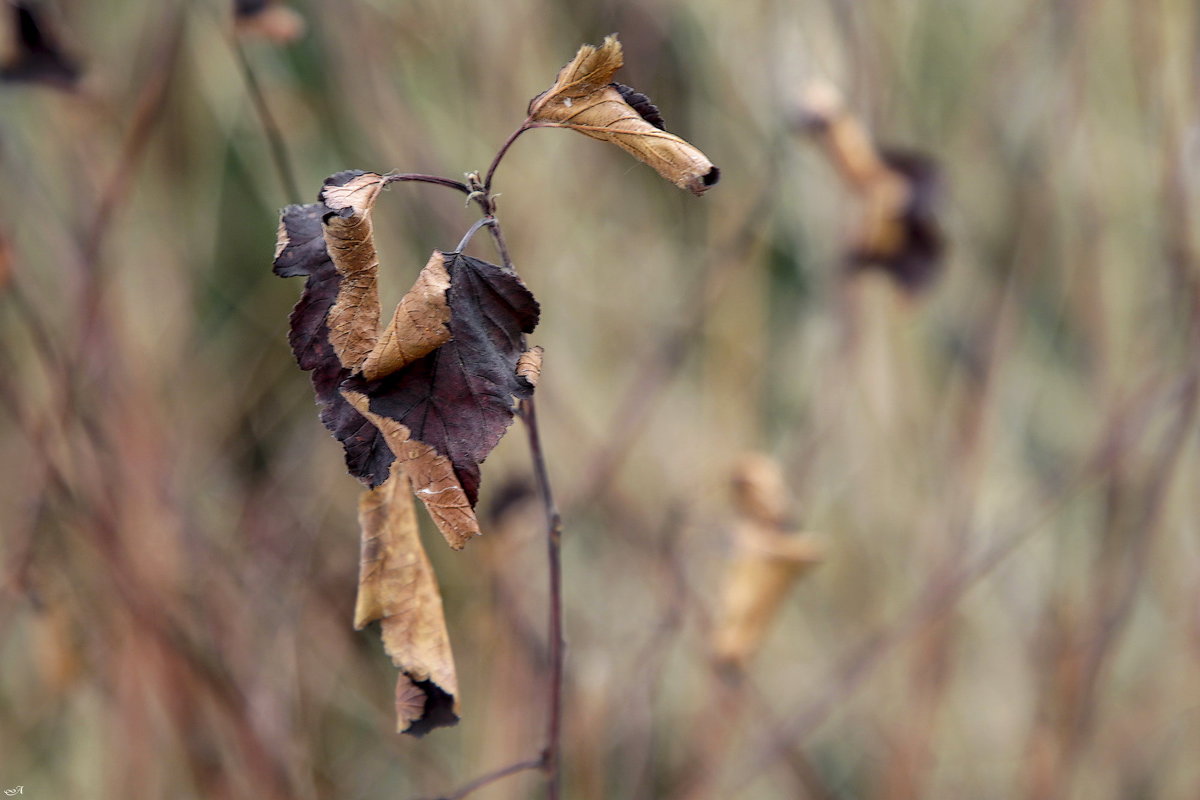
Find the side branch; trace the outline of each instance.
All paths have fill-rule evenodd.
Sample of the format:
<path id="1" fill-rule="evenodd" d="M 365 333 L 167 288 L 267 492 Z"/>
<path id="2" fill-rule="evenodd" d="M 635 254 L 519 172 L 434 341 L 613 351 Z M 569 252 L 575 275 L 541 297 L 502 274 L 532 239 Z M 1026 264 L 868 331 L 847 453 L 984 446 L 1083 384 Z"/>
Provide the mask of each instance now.
<path id="1" fill-rule="evenodd" d="M 397 182 L 420 182 L 433 184 L 455 189 L 465 194 L 469 194 L 470 190 L 466 184 L 460 181 L 439 176 L 415 173 L 391 173 L 384 176 L 385 185 Z"/>

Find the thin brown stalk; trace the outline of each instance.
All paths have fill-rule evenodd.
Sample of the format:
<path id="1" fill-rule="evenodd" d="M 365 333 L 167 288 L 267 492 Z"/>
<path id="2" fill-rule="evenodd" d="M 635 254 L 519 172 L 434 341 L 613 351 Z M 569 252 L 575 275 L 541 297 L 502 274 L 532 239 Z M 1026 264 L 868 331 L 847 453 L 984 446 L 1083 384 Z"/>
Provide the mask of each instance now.
<path id="1" fill-rule="evenodd" d="M 299 202 L 303 197 L 279 127 L 275 120 L 254 69 L 236 35 L 231 32 L 229 42 L 240 67 L 250 98 L 262 125 L 272 158 L 290 202 Z"/>
<path id="2" fill-rule="evenodd" d="M 471 781 L 452 793 L 440 796 L 435 800 L 461 800 L 478 790 L 500 780 L 521 772 L 543 768 L 544 762 L 542 758 L 514 763 L 493 771 Z"/>

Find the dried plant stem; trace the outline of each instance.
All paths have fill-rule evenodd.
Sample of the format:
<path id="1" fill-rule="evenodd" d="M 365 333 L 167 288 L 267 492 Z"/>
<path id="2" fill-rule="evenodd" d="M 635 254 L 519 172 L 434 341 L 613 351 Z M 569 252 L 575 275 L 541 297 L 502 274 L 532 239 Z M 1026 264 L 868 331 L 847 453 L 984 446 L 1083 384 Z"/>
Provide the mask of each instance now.
<path id="1" fill-rule="evenodd" d="M 299 202 L 302 196 L 296 176 L 286 149 L 284 139 L 267 103 L 256 73 L 236 35 L 230 34 L 229 42 L 239 64 L 251 100 L 260 119 L 269 148 L 284 189 L 288 193 L 289 202 Z"/>
<path id="2" fill-rule="evenodd" d="M 561 737 L 564 649 L 562 614 L 561 549 L 562 522 L 552 492 L 538 426 L 534 399 L 530 397 L 520 403 L 519 413 L 526 427 L 536 482 L 546 517 L 549 588 L 549 609 L 548 626 L 550 674 L 546 735 L 546 743 L 542 753 L 542 765 L 547 775 L 549 800 L 558 800 L 560 781 L 560 745 Z"/>
<path id="3" fill-rule="evenodd" d="M 464 182 L 439 176 L 417 173 L 392 173 L 384 176 L 386 185 L 395 182 L 423 182 L 455 189 L 469 195 L 470 190 Z"/>
<path id="4" fill-rule="evenodd" d="M 450 794 L 440 796 L 437 800 L 461 800 L 474 792 L 502 779 L 525 771 L 543 768 L 543 759 L 539 759 L 517 762 L 490 772 L 466 784 Z"/>
<path id="5" fill-rule="evenodd" d="M 529 769 L 540 768 L 547 777 L 547 800 L 559 800 L 561 780 L 561 741 L 564 670 L 564 650 L 561 551 L 561 517 L 553 493 L 537 420 L 535 400 L 530 397 L 520 401 L 517 412 L 526 428 L 536 483 L 546 518 L 548 573 L 548 606 L 549 677 L 545 743 L 538 760 L 514 763 L 479 778 L 440 800 L 456 800 L 492 782 Z M 451 187 L 465 192 L 477 203 L 484 215 L 466 233 L 456 249 L 461 252 L 481 228 L 488 227 L 505 268 L 513 268 L 500 224 L 495 215 L 495 204 L 490 189 L 491 177 L 509 147 L 524 131 L 536 126 L 527 121 L 508 138 L 491 163 L 485 181 L 480 185 L 477 175 L 470 177 L 470 185 L 435 176 L 411 174 L 388 175 L 389 181 L 413 180 Z"/>

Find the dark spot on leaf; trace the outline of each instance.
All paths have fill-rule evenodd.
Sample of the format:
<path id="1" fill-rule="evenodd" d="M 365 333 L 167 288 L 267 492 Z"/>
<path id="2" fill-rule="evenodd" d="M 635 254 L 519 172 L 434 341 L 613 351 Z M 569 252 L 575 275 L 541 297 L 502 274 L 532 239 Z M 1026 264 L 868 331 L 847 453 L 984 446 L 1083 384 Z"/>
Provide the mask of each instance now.
<path id="1" fill-rule="evenodd" d="M 666 130 L 664 121 L 659 110 L 644 93 L 639 92 L 624 84 L 614 82 L 609 85 L 618 91 L 626 102 L 647 122 L 661 130 Z"/>

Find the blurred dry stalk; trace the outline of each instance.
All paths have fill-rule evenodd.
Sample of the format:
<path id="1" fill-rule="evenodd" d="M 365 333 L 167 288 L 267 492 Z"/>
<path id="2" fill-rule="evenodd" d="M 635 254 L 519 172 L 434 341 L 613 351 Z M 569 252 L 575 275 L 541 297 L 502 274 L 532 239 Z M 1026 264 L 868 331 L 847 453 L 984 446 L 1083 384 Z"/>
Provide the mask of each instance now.
<path id="1" fill-rule="evenodd" d="M 707 776 L 713 795 L 758 800 L 806 796 L 792 758 L 800 747 L 832 797 L 1194 798 L 1200 784 L 1198 551 L 1194 488 L 1200 480 L 1194 401 L 1197 262 L 1196 56 L 1200 9 L 1187 2 L 1049 4 L 620 2 L 563 9 L 528 0 L 499 5 L 422 0 L 410 4 L 298 3 L 310 32 L 284 51 L 259 40 L 243 44 L 305 186 L 347 163 L 457 168 L 465 151 L 480 166 L 581 30 L 622 31 L 633 81 L 722 164 L 722 193 L 706 197 L 707 226 L 685 220 L 672 187 L 610 180 L 622 157 L 580 137 L 513 152 L 510 167 L 538 191 L 506 186 L 501 213 L 538 220 L 537 231 L 510 230 L 511 246 L 550 312 L 542 335 L 556 347 L 542 384 L 547 448 L 566 478 L 574 540 L 566 548 L 571 674 L 564 702 L 589 713 L 564 732 L 571 798 L 651 798 L 699 768 L 684 740 L 697 721 L 720 726 L 708 648 L 726 530 L 719 523 L 727 454 L 767 441 L 797 481 L 796 500 L 813 530 L 837 530 L 839 555 L 800 584 L 747 679 L 742 723 Z M 352 621 L 354 494 L 289 362 L 281 325 L 294 293 L 264 272 L 275 210 L 286 198 L 228 40 L 230 19 L 190 15 L 174 67 L 156 70 L 173 28 L 136 5 L 59 0 L 49 6 L 97 97 L 0 87 L 0 225 L 11 246 L 11 278 L 0 301 L 0 533 L 5 581 L 0 599 L 0 779 L 45 797 L 318 799 L 435 796 L 450 775 L 507 764 L 504 719 L 537 701 L 540 574 L 499 576 L 492 568 L 529 543 L 500 531 L 464 566 L 435 555 L 452 626 L 471 630 L 455 656 L 481 669 L 461 686 L 465 702 L 493 708 L 446 736 L 412 744 L 390 735 L 387 659 Z M 834 76 L 866 127 L 934 153 L 953 177 L 953 264 L 918 306 L 868 298 L 862 359 L 851 364 L 838 336 L 839 232 L 856 210 L 818 154 L 786 136 L 780 91 L 818 72 Z M 452 245 L 468 216 L 450 197 L 380 219 L 381 248 L 396 263 L 426 258 L 411 245 L 437 231 Z M 492 491 L 525 468 L 517 445 L 490 458 Z M 471 795 L 486 800 L 528 798 L 537 780 L 517 778 Z M 91 271 L 84 245 L 102 209 L 107 220 Z M 535 708 L 516 733 L 541 728 Z"/>

